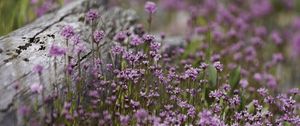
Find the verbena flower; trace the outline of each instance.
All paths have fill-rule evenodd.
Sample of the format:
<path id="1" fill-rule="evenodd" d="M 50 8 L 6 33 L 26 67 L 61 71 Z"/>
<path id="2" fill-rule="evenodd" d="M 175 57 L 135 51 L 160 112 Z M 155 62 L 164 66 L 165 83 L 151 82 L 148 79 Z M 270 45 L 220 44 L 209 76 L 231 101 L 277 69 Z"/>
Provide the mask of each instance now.
<path id="1" fill-rule="evenodd" d="M 31 92 L 36 93 L 41 93 L 43 89 L 43 86 L 37 83 L 33 83 L 30 87 Z"/>
<path id="2" fill-rule="evenodd" d="M 213 65 L 216 69 L 218 71 L 223 71 L 223 65 L 219 62 L 214 62 Z"/>
<path id="3" fill-rule="evenodd" d="M 86 47 L 85 44 L 81 43 L 77 43 L 79 44 L 75 45 L 75 51 L 77 54 L 82 53 L 86 51 Z"/>
<path id="4" fill-rule="evenodd" d="M 89 10 L 86 14 L 85 17 L 87 21 L 95 21 L 99 16 L 98 11 L 94 9 Z"/>
<path id="5" fill-rule="evenodd" d="M 71 38 L 71 42 L 72 41 L 74 45 L 76 45 L 81 42 L 81 39 L 79 35 L 75 35 Z"/>
<path id="6" fill-rule="evenodd" d="M 43 69 L 44 69 L 42 65 L 37 64 L 37 65 L 34 66 L 33 71 L 34 72 L 40 74 L 42 74 Z"/>
<path id="7" fill-rule="evenodd" d="M 72 38 L 75 34 L 74 28 L 72 26 L 68 25 L 67 25 L 63 27 L 61 33 L 62 36 L 66 39 L 71 39 L 71 36 Z"/>
<path id="8" fill-rule="evenodd" d="M 22 115 L 23 116 L 28 116 L 31 112 L 30 108 L 28 107 L 30 106 L 22 105 L 18 108 L 18 113 Z"/>
<path id="9" fill-rule="evenodd" d="M 49 53 L 50 56 L 55 57 L 64 55 L 66 53 L 66 49 L 53 44 L 50 48 Z"/>
<path id="10" fill-rule="evenodd" d="M 137 121 L 141 123 L 146 121 L 146 120 L 148 116 L 148 112 L 144 109 L 141 109 L 137 110 L 135 114 L 135 119 L 136 117 Z"/>
<path id="11" fill-rule="evenodd" d="M 214 115 L 211 111 L 207 110 L 203 110 L 203 111 L 198 114 L 200 115 L 198 115 L 200 119 L 198 121 L 198 125 L 203 126 L 225 126 L 225 124 L 221 119 Z"/>
<path id="12" fill-rule="evenodd" d="M 155 13 L 157 11 L 157 7 L 155 3 L 150 1 L 147 1 L 145 4 L 144 8 L 146 12 L 147 12 L 151 14 Z"/>
<path id="13" fill-rule="evenodd" d="M 130 42 L 131 45 L 136 46 L 143 44 L 143 40 L 139 37 L 137 36 L 133 36 Z"/>
<path id="14" fill-rule="evenodd" d="M 123 31 L 119 32 L 118 32 L 115 37 L 115 41 L 116 40 L 119 42 L 123 42 L 127 37 L 126 33 Z"/>
<path id="15" fill-rule="evenodd" d="M 122 54 L 123 53 L 125 49 L 119 45 L 115 45 L 117 46 L 112 47 L 111 52 L 114 54 Z"/>
<path id="16" fill-rule="evenodd" d="M 97 42 L 99 44 L 102 39 L 104 38 L 104 33 L 105 35 L 104 31 L 100 30 L 102 31 L 97 30 L 93 33 L 93 37 L 96 44 Z"/>
<path id="17" fill-rule="evenodd" d="M 130 118 L 127 114 L 126 116 L 120 115 L 120 121 L 121 125 L 125 126 L 128 125 L 128 124 L 130 120 Z"/>

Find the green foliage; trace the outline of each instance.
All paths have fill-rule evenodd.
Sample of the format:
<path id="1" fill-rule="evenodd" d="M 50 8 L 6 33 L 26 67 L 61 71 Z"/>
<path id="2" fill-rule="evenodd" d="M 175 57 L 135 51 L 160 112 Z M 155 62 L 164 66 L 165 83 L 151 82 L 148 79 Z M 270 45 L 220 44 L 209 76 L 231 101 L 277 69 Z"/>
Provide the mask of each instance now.
<path id="1" fill-rule="evenodd" d="M 215 89 L 217 85 L 217 77 L 218 79 L 217 74 L 218 74 L 216 69 L 211 65 L 208 67 L 208 77 L 209 79 L 208 80 L 211 88 L 212 86 L 213 88 L 214 89 Z"/>
<path id="2" fill-rule="evenodd" d="M 236 89 L 239 83 L 241 76 L 240 77 L 240 72 L 241 68 L 239 67 L 235 68 L 230 74 L 229 78 L 229 82 L 232 88 L 232 91 Z"/>
<path id="3" fill-rule="evenodd" d="M 0 3 L 0 36 L 4 35 L 26 24 L 34 20 L 36 17 L 35 11 L 36 7 L 40 6 L 45 0 L 39 0 L 39 3 L 36 5 L 32 5 L 30 4 L 30 0 L 1 0 Z M 57 0 L 54 2 L 56 2 L 60 5 L 64 4 L 64 0 Z"/>
<path id="4" fill-rule="evenodd" d="M 31 19 L 30 13 L 32 13 L 32 12 L 29 7 L 29 0 L 1 0 L 0 3 L 0 20 L 1 18 L 0 27 L 0 35 L 4 35 L 17 28 L 23 25 L 33 19 L 32 17 Z"/>
<path id="5" fill-rule="evenodd" d="M 201 44 L 202 43 L 197 40 L 194 40 L 190 42 L 187 46 L 184 53 L 183 54 L 182 58 L 186 59 L 190 54 L 192 54 L 196 53 L 197 49 L 199 49 L 199 48 Z"/>

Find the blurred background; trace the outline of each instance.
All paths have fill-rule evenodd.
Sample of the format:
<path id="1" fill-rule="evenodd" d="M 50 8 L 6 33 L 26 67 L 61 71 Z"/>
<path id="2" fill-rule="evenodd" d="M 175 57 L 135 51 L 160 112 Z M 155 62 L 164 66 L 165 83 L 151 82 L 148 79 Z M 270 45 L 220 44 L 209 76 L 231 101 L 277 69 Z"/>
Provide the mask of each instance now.
<path id="1" fill-rule="evenodd" d="M 300 77 L 300 60 L 299 62 L 300 46 L 300 34 L 300 0 L 151 0 L 158 4 L 158 11 L 155 15 L 153 20 L 155 33 L 165 33 L 170 36 L 175 36 L 173 35 L 188 37 L 191 32 L 193 32 L 195 27 L 190 27 L 189 22 L 193 14 L 197 13 L 197 20 L 199 24 L 208 24 L 209 19 L 202 15 L 204 9 L 206 5 L 212 7 L 217 6 L 213 3 L 224 3 L 224 5 L 229 4 L 233 1 L 236 3 L 241 2 L 243 7 L 247 13 L 251 11 L 257 12 L 257 10 L 266 11 L 266 15 L 255 19 L 256 27 L 263 26 L 271 33 L 274 29 L 279 31 L 273 31 L 276 32 L 280 32 L 282 38 L 285 46 L 280 49 L 286 59 L 280 66 L 275 68 L 277 72 L 270 72 L 281 80 L 286 85 L 292 85 L 292 87 L 299 87 Z M 12 31 L 29 23 L 41 16 L 47 13 L 55 10 L 73 0 L 0 0 L 0 36 L 6 35 Z M 108 0 L 110 6 L 120 6 L 124 8 L 136 10 L 141 19 L 141 21 L 145 23 L 148 16 L 144 11 L 144 3 L 148 0 Z M 258 49 L 259 55 L 266 55 L 270 57 L 274 52 L 279 50 L 271 45 L 266 49 Z M 265 57 L 260 60 L 268 60 Z M 266 41 L 270 41 L 267 38 Z"/>
<path id="2" fill-rule="evenodd" d="M 65 4 L 71 0 L 0 0 L 0 36 L 2 36 L 32 21 L 36 18 L 40 16 Z"/>

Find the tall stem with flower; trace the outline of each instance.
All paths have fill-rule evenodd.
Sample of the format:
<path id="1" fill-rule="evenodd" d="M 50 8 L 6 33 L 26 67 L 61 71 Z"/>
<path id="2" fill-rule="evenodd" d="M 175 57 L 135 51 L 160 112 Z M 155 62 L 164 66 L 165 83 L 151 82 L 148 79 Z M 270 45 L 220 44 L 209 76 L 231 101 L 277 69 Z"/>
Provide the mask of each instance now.
<path id="1" fill-rule="evenodd" d="M 95 51 L 94 53 L 95 49 L 94 44 L 95 41 L 93 35 L 95 31 L 95 28 L 96 24 L 95 24 L 99 16 L 98 11 L 94 9 L 89 10 L 86 14 L 85 19 L 85 20 L 89 22 L 91 26 L 91 37 L 92 43 L 91 41 L 92 49 L 92 54 L 93 60 L 93 64 L 95 64 Z"/>
<path id="2" fill-rule="evenodd" d="M 148 32 L 152 31 L 151 30 L 152 18 L 154 17 L 152 15 L 157 11 L 157 7 L 155 3 L 150 1 L 147 1 L 144 7 L 145 11 L 148 13 L 148 17 L 147 21 L 148 25 Z"/>

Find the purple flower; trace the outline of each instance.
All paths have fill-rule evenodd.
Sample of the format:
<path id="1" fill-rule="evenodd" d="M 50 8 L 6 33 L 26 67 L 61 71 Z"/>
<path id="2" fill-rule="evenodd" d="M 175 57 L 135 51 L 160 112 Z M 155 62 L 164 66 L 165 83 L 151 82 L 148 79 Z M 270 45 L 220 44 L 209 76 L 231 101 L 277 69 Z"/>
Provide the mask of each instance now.
<path id="1" fill-rule="evenodd" d="M 78 43 L 75 47 L 75 52 L 78 54 L 84 52 L 86 50 L 86 46 L 82 43 Z"/>
<path id="2" fill-rule="evenodd" d="M 265 36 L 267 34 L 267 30 L 266 27 L 262 26 L 258 27 L 257 27 L 254 29 L 255 35 L 260 36 Z"/>
<path id="3" fill-rule="evenodd" d="M 50 49 L 49 54 L 51 56 L 55 57 L 64 55 L 66 53 L 66 49 L 63 48 L 55 45 L 53 44 Z"/>
<path id="4" fill-rule="evenodd" d="M 116 40 L 120 42 L 123 42 L 126 38 L 127 37 L 125 32 L 123 31 L 119 32 L 118 32 L 115 37 Z"/>
<path id="5" fill-rule="evenodd" d="M 213 65 L 216 69 L 216 70 L 220 72 L 221 71 L 223 71 L 223 65 L 218 61 L 219 62 L 214 62 Z"/>
<path id="6" fill-rule="evenodd" d="M 95 41 L 95 43 L 99 44 L 100 42 L 104 37 L 104 31 L 101 30 L 101 31 L 96 30 L 93 35 L 93 37 Z"/>
<path id="7" fill-rule="evenodd" d="M 230 99 L 229 100 L 230 106 L 233 107 L 239 105 L 241 100 L 240 101 L 240 97 L 238 95 L 234 95 L 234 97 Z"/>
<path id="8" fill-rule="evenodd" d="M 66 67 L 66 72 L 70 75 L 71 75 L 74 69 L 75 64 L 73 63 L 69 63 Z"/>
<path id="9" fill-rule="evenodd" d="M 18 113 L 22 115 L 23 116 L 28 116 L 30 113 L 30 108 L 28 106 L 22 105 L 18 108 Z"/>
<path id="10" fill-rule="evenodd" d="M 276 78 L 272 75 L 268 74 L 267 76 L 266 74 L 267 86 L 269 86 L 270 88 L 274 88 L 273 89 L 277 87 L 277 82 Z"/>
<path id="11" fill-rule="evenodd" d="M 296 57 L 299 56 L 300 52 L 300 33 L 298 33 L 294 35 L 292 39 L 292 46 L 293 50 L 292 51 L 292 55 Z"/>
<path id="12" fill-rule="evenodd" d="M 130 118 L 127 114 L 126 116 L 120 115 L 120 122 L 122 126 L 127 126 L 130 120 Z"/>
<path id="13" fill-rule="evenodd" d="M 292 26 L 298 29 L 300 28 L 300 17 L 296 17 L 293 19 Z"/>
<path id="14" fill-rule="evenodd" d="M 209 96 L 210 98 L 214 98 L 218 101 L 221 99 L 225 98 L 226 93 L 224 91 L 220 90 L 214 90 L 216 91 L 211 91 L 209 94 Z"/>
<path id="15" fill-rule="evenodd" d="M 240 79 L 240 84 L 242 88 L 246 88 L 248 85 L 249 84 L 247 79 L 242 79 L 241 81 Z"/>
<path id="16" fill-rule="evenodd" d="M 218 117 L 214 115 L 213 114 L 211 111 L 207 110 L 203 110 L 203 111 L 198 114 L 200 115 L 198 115 L 200 119 L 199 118 L 198 124 L 201 126 L 225 126 L 225 123 Z"/>
<path id="17" fill-rule="evenodd" d="M 99 96 L 99 95 L 98 91 L 94 90 L 90 91 L 89 92 L 89 96 L 96 98 L 100 97 Z"/>
<path id="18" fill-rule="evenodd" d="M 36 73 L 41 74 L 43 70 L 43 66 L 38 64 L 39 65 L 34 66 L 33 71 Z"/>
<path id="19" fill-rule="evenodd" d="M 262 81 L 263 79 L 263 78 L 262 74 L 258 73 L 255 73 L 253 77 L 256 81 Z"/>
<path id="20" fill-rule="evenodd" d="M 98 17 L 99 15 L 97 10 L 93 9 L 92 9 L 87 12 L 85 17 L 87 21 L 95 21 Z"/>
<path id="21" fill-rule="evenodd" d="M 254 16 L 259 17 L 264 16 L 270 13 L 272 9 L 272 5 L 269 0 L 253 0 L 250 2 L 252 2 L 250 6 L 251 11 Z"/>
<path id="22" fill-rule="evenodd" d="M 296 95 L 300 93 L 300 92 L 299 88 L 294 88 L 290 89 L 288 93 L 291 94 Z"/>
<path id="23" fill-rule="evenodd" d="M 30 86 L 30 90 L 34 93 L 41 93 L 42 89 L 43 91 L 43 86 L 37 83 L 35 83 Z"/>
<path id="24" fill-rule="evenodd" d="M 148 116 L 148 112 L 144 109 L 140 109 L 136 111 L 135 116 L 138 122 L 142 122 L 146 121 L 146 120 Z"/>
<path id="25" fill-rule="evenodd" d="M 259 88 L 257 91 L 260 95 L 265 96 L 268 94 L 268 90 L 265 88 Z"/>
<path id="26" fill-rule="evenodd" d="M 274 31 L 273 33 L 272 31 L 271 37 L 274 42 L 274 43 L 278 45 L 282 43 L 283 41 L 279 33 L 279 32 Z"/>
<path id="27" fill-rule="evenodd" d="M 195 68 L 191 68 L 187 70 L 186 70 L 184 74 L 184 77 L 187 78 L 192 78 L 190 79 L 195 80 L 199 74 L 200 70 Z"/>
<path id="28" fill-rule="evenodd" d="M 38 0 L 31 0 L 30 3 L 33 4 L 37 4 L 38 2 Z"/>
<path id="29" fill-rule="evenodd" d="M 130 42 L 131 45 L 136 46 L 137 46 L 143 43 L 143 41 L 140 37 L 136 36 L 133 36 L 131 41 Z"/>
<path id="30" fill-rule="evenodd" d="M 119 45 L 117 45 L 115 46 L 111 49 L 111 52 L 114 54 L 122 54 L 123 53 L 125 49 Z"/>
<path id="31" fill-rule="evenodd" d="M 160 49 L 161 43 L 157 42 L 152 42 L 150 45 L 151 50 L 156 51 L 158 51 Z"/>
<path id="32" fill-rule="evenodd" d="M 195 29 L 195 33 L 199 34 L 203 34 L 207 32 L 208 30 L 208 28 L 206 27 L 196 27 Z"/>
<path id="33" fill-rule="evenodd" d="M 156 38 L 152 35 L 147 34 L 143 35 L 143 40 L 148 43 L 153 42 L 155 39 Z"/>
<path id="34" fill-rule="evenodd" d="M 74 45 L 76 45 L 81 42 L 80 36 L 78 35 L 74 35 L 71 40 L 72 41 Z"/>
<path id="35" fill-rule="evenodd" d="M 215 54 L 210 58 L 211 62 L 216 62 L 220 60 L 220 55 L 219 54 Z"/>
<path id="36" fill-rule="evenodd" d="M 272 61 L 273 63 L 277 63 L 283 61 L 284 59 L 283 55 L 281 54 L 283 53 L 275 53 L 274 55 L 273 53 Z"/>
<path id="37" fill-rule="evenodd" d="M 155 13 L 157 9 L 157 5 L 153 2 L 149 1 L 148 0 L 145 4 L 144 8 L 147 13 L 151 14 Z"/>
<path id="38" fill-rule="evenodd" d="M 35 10 L 36 15 L 39 17 L 43 15 L 49 11 L 54 5 L 54 4 L 52 0 L 48 0 L 46 1 L 40 6 Z"/>
<path id="39" fill-rule="evenodd" d="M 64 39 L 69 39 L 75 35 L 75 32 L 72 26 L 67 25 L 63 27 L 61 33 L 62 36 L 66 38 Z"/>
<path id="40" fill-rule="evenodd" d="M 204 70 L 205 69 L 209 66 L 209 65 L 205 63 L 201 63 L 200 66 L 200 68 Z"/>

